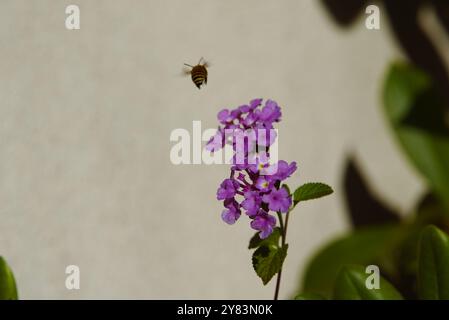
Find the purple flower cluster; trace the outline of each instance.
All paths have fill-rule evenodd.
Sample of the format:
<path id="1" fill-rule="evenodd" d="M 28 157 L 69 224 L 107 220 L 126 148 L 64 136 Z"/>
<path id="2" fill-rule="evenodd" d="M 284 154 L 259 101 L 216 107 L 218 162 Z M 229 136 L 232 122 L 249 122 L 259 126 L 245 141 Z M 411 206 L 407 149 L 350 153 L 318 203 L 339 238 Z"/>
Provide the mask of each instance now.
<path id="1" fill-rule="evenodd" d="M 219 150 L 227 144 L 232 145 L 234 152 L 230 177 L 223 181 L 217 191 L 217 199 L 222 200 L 225 208 L 222 213 L 222 219 L 229 224 L 233 224 L 240 218 L 242 209 L 251 220 L 250 226 L 254 229 L 260 231 L 259 235 L 263 239 L 271 234 L 276 224 L 276 219 L 269 211 L 284 213 L 288 212 L 292 204 L 292 200 L 287 190 L 281 187 L 281 182 L 291 176 L 297 169 L 295 161 L 289 164 L 283 160 L 270 164 L 270 147 L 274 142 L 277 136 L 274 131 L 273 123 L 281 121 L 281 110 L 275 101 L 267 100 L 262 107 L 262 99 L 254 99 L 247 105 L 243 105 L 233 110 L 223 109 L 217 114 L 220 125 L 215 136 L 207 143 L 206 149 L 212 152 Z M 236 143 L 244 132 L 243 143 Z M 226 133 L 232 130 L 233 134 L 230 140 Z"/>

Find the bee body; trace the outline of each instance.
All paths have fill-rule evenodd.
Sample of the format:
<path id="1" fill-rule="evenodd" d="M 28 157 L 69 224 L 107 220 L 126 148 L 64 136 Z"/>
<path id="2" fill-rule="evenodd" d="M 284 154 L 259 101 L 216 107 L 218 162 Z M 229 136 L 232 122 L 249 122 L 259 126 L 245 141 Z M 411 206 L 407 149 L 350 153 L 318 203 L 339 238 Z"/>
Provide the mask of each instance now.
<path id="1" fill-rule="evenodd" d="M 208 65 L 205 61 L 202 65 L 201 62 L 204 58 L 201 58 L 198 64 L 194 66 L 193 66 L 186 64 L 184 64 L 192 69 L 187 73 L 190 73 L 192 81 L 199 90 L 203 84 L 207 84 L 208 73 L 207 68 Z"/>

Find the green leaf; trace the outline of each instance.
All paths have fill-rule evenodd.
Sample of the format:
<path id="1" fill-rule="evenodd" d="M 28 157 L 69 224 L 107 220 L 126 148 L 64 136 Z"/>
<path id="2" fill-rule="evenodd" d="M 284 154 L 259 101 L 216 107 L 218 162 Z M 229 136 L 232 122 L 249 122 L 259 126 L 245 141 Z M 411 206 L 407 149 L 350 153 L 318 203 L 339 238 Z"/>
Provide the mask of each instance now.
<path id="1" fill-rule="evenodd" d="M 0 300 L 17 300 L 18 296 L 14 276 L 11 270 L 5 260 L 0 256 Z"/>
<path id="2" fill-rule="evenodd" d="M 395 247 L 395 242 L 399 231 L 397 226 L 386 225 L 359 229 L 349 234 L 339 238 L 333 241 L 318 251 L 308 264 L 303 279 L 303 286 L 301 292 L 314 292 L 329 298 L 331 297 L 333 286 L 337 275 L 342 266 L 349 264 L 360 264 L 365 265 L 377 262 L 389 254 L 391 249 Z"/>
<path id="3" fill-rule="evenodd" d="M 405 64 L 393 64 L 389 70 L 384 87 L 383 97 L 385 111 L 387 118 L 403 149 L 411 162 L 424 177 L 432 190 L 434 190 L 445 206 L 447 213 L 449 213 L 449 129 L 447 124 L 443 100 L 439 96 L 432 79 L 422 71 Z"/>
<path id="4" fill-rule="evenodd" d="M 414 210 L 414 217 L 408 228 L 408 233 L 395 256 L 395 262 L 398 268 L 398 273 L 403 280 L 403 284 L 408 287 L 408 292 L 416 292 L 416 286 L 418 275 L 418 251 L 421 235 L 424 228 L 430 224 L 434 224 L 445 223 L 440 217 L 444 217 L 444 208 L 441 203 L 433 194 L 427 193 L 417 204 Z"/>
<path id="5" fill-rule="evenodd" d="M 400 293 L 389 282 L 379 275 L 379 288 L 368 288 L 367 281 L 368 279 L 368 283 L 372 280 L 367 278 L 375 275 L 366 271 L 365 267 L 361 266 L 346 266 L 342 268 L 337 277 L 334 292 L 334 299 L 339 300 L 401 300 L 403 299 Z"/>
<path id="6" fill-rule="evenodd" d="M 268 238 L 264 239 L 260 239 L 258 232 L 251 238 L 248 249 L 252 249 L 257 248 L 253 254 L 252 259 L 253 267 L 257 274 L 262 280 L 265 286 L 281 268 L 286 256 L 288 245 L 281 247 L 279 244 L 281 235 L 281 231 L 279 227 L 276 227 Z"/>
<path id="7" fill-rule="evenodd" d="M 306 183 L 295 190 L 293 198 L 294 200 L 294 205 L 301 201 L 316 199 L 333 193 L 333 191 L 331 187 L 325 184 L 321 183 Z"/>
<path id="8" fill-rule="evenodd" d="M 324 297 L 318 294 L 312 293 L 303 293 L 295 296 L 294 300 L 326 300 Z"/>
<path id="9" fill-rule="evenodd" d="M 427 226 L 422 232 L 419 245 L 418 262 L 418 289 L 420 299 L 433 300 L 449 300 L 449 236 L 434 226 Z"/>
<path id="10" fill-rule="evenodd" d="M 261 278 L 264 285 L 266 285 L 272 278 L 276 274 L 281 270 L 282 266 L 287 254 L 288 244 L 287 244 L 282 247 L 278 247 L 273 245 L 269 246 L 262 246 L 257 249 L 254 253 L 252 259 L 254 269 L 259 277 Z"/>
<path id="11" fill-rule="evenodd" d="M 273 229 L 273 231 L 270 236 L 265 239 L 261 239 L 259 236 L 259 232 L 255 233 L 253 237 L 250 240 L 249 244 L 248 249 L 254 249 L 264 245 L 268 246 L 272 245 L 279 246 L 279 241 L 281 234 L 280 229 L 281 228 L 277 227 Z"/>

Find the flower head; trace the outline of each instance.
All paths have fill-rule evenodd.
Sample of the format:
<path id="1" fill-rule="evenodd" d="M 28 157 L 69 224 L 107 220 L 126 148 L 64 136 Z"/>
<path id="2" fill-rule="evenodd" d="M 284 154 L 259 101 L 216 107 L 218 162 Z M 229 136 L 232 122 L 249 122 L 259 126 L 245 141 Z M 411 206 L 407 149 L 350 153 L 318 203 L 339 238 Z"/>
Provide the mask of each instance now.
<path id="1" fill-rule="evenodd" d="M 232 162 L 230 178 L 223 181 L 217 191 L 217 199 L 222 200 L 225 208 L 222 212 L 222 219 L 229 224 L 233 224 L 240 218 L 242 209 L 251 220 L 250 226 L 254 229 L 260 231 L 260 238 L 266 238 L 271 234 L 276 224 L 276 218 L 268 213 L 269 211 L 280 212 L 286 212 L 290 209 L 292 202 L 291 196 L 284 187 L 279 189 L 281 182 L 291 176 L 296 170 L 296 162 L 288 163 L 284 159 L 271 164 L 269 150 L 277 138 L 277 134 L 273 129 L 273 123 L 280 121 L 282 113 L 279 106 L 274 100 L 268 100 L 262 105 L 263 99 L 254 99 L 248 104 L 242 105 L 235 109 L 222 109 L 217 116 L 220 125 L 215 136 L 206 144 L 206 149 L 212 152 L 220 150 L 227 144 L 231 145 L 234 151 Z M 232 136 L 227 136 L 230 130 Z"/>

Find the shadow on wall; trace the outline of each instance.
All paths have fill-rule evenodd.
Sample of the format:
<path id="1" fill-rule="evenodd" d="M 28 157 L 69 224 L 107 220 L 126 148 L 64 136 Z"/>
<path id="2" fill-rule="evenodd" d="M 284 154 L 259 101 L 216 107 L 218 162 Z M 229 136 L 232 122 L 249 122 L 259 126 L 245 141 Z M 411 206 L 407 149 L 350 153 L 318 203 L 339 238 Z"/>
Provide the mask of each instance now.
<path id="1" fill-rule="evenodd" d="M 413 64 L 430 74 L 436 81 L 440 91 L 444 96 L 446 100 L 446 105 L 449 105 L 449 80 L 448 71 L 441 56 L 428 35 L 420 24 L 418 18 L 418 13 L 426 6 L 433 6 L 435 13 L 443 27 L 449 35 L 449 2 L 446 0 L 416 0 L 398 1 L 378 0 L 373 2 L 383 4 L 389 22 L 393 33 L 404 52 Z M 364 13 L 366 6 L 372 3 L 365 0 L 322 0 L 322 3 L 337 24 L 342 27 L 349 27 L 356 19 L 360 14 Z"/>
<path id="2" fill-rule="evenodd" d="M 388 68 L 383 84 L 382 107 L 393 136 L 409 162 L 427 183 L 427 191 L 416 201 L 414 209 L 403 219 L 371 191 L 358 164 L 353 156 L 348 157 L 342 176 L 347 210 L 353 229 L 345 235 L 329 243 L 315 253 L 304 272 L 302 288 L 296 292 L 302 292 L 296 299 L 314 299 L 318 297 L 334 299 L 418 299 L 449 299 L 449 238 L 447 234 L 449 230 L 449 127 L 447 119 L 449 108 L 449 76 L 442 57 L 419 22 L 418 13 L 426 6 L 431 6 L 449 37 L 449 2 L 445 0 L 420 0 L 398 1 L 379 0 L 374 3 L 382 4 L 393 33 L 410 63 L 394 63 Z M 322 4 L 339 26 L 346 28 L 373 3 L 363 0 L 322 0 Z M 375 294 L 365 287 L 365 267 L 374 264 L 382 274 L 386 289 Z M 354 285 L 360 290 L 354 291 Z M 429 251 L 436 255 L 429 256 Z"/>

